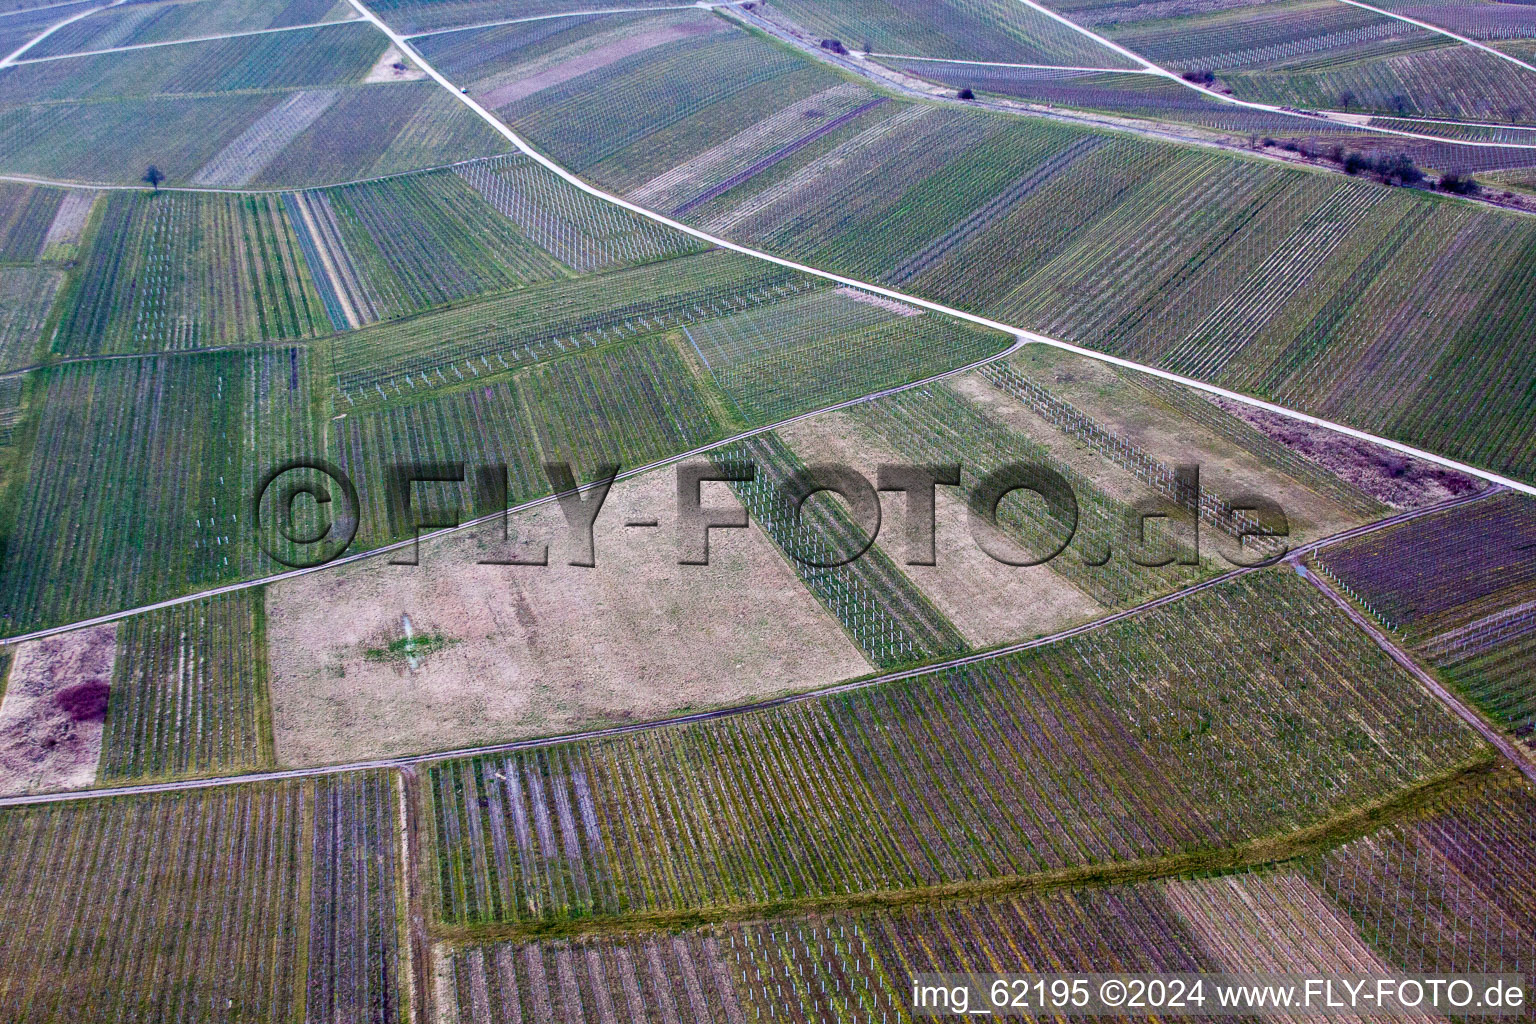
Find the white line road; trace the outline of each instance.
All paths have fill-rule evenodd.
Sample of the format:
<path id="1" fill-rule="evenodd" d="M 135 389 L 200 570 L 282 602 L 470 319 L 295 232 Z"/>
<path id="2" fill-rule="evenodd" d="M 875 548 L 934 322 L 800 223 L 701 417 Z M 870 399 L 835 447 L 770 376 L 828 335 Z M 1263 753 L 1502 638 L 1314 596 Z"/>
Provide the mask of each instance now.
<path id="1" fill-rule="evenodd" d="M 1265 567 L 1237 568 L 1139 604 L 1053 634 L 908 669 L 894 671 L 742 705 L 586 731 L 412 755 L 380 758 L 337 764 L 175 781 L 0 797 L 0 808 L 200 789 L 250 783 L 332 775 L 375 769 L 401 768 L 459 758 L 540 748 L 733 717 L 895 682 L 1044 647 L 1169 605 Z M 1325 546 L 1488 498 L 1497 488 L 1405 512 L 1303 545 L 1285 556 L 1294 561 Z"/>
<path id="2" fill-rule="evenodd" d="M 1356 0 L 1340 0 L 1338 1 L 1363 9 L 1443 35 L 1458 42 L 1484 51 L 1527 70 L 1536 72 L 1536 68 L 1531 65 L 1497 49 L 1428 22 L 1397 13 Z"/>
<path id="3" fill-rule="evenodd" d="M 1125 68 L 1090 66 L 1073 66 L 969 60 L 877 52 L 871 52 L 865 56 L 874 58 L 952 64 L 967 66 L 1015 68 L 1019 69 L 1128 74 L 1138 74 L 1159 75 L 1159 71 L 1149 68 Z"/>
<path id="4" fill-rule="evenodd" d="M 143 43 L 24 59 L 13 59 L 10 64 L 17 66 L 36 64 L 94 56 L 239 38 L 310 30 L 358 23 L 362 19 L 351 18 L 336 21 L 233 32 L 211 35 Z"/>
<path id="5" fill-rule="evenodd" d="M 84 10 L 59 21 L 32 38 L 0 61 L 0 71 L 15 64 L 22 55 L 39 43 L 61 29 L 91 15 L 122 4 L 126 0 L 113 0 L 109 4 Z"/>

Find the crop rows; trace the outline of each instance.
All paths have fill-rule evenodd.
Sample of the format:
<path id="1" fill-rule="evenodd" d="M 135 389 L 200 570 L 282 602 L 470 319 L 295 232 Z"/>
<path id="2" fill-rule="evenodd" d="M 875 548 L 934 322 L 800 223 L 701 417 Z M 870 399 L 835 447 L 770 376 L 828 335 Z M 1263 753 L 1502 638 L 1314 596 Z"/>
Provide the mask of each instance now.
<path id="1" fill-rule="evenodd" d="M 1536 539 L 1536 503 L 1524 496 L 1506 493 L 1449 512 L 1426 517 L 1323 552 L 1318 567 L 1389 628 L 1402 631 L 1417 654 L 1437 668 L 1480 707 L 1524 742 L 1536 743 L 1536 597 L 1536 565 L 1527 553 Z"/>
<path id="2" fill-rule="evenodd" d="M 98 13 L 60 29 L 28 53 L 28 57 L 53 55 L 143 43 L 193 38 L 221 33 L 317 23 L 328 19 L 336 8 L 332 0 L 216 0 L 208 3 L 163 6 L 132 4 Z"/>
<path id="3" fill-rule="evenodd" d="M 357 541 L 364 547 L 410 536 L 415 522 L 422 517 L 420 507 L 408 510 L 389 493 L 387 468 L 396 463 L 464 463 L 469 466 L 505 464 L 508 468 L 506 505 L 517 504 L 542 494 L 548 489 L 534 449 L 533 437 L 516 385 L 503 379 L 494 383 L 449 391 L 428 400 L 391 406 L 381 410 L 350 414 L 334 424 L 333 457 L 357 486 L 362 510 Z M 474 511 L 486 513 L 496 510 L 487 506 Z"/>
<path id="4" fill-rule="evenodd" d="M 1041 512 L 1009 502 L 998 507 L 999 526 L 1035 558 L 1043 558 L 1070 540 L 1070 546 L 1048 563 L 1052 568 L 1107 608 L 1131 604 L 1178 581 L 1191 578 L 1190 569 L 1171 567 L 1154 571 L 1132 564 L 1121 549 L 1129 510 L 1088 479 L 1052 455 L 1047 447 L 1001 423 L 943 384 L 901 393 L 851 409 L 856 420 L 882 438 L 904 457 L 918 463 L 960 464 L 962 487 L 975 488 L 986 474 L 1012 463 L 1047 465 L 1069 481 L 1077 504 L 1076 524 L 1056 520 L 1054 512 Z"/>
<path id="5" fill-rule="evenodd" d="M 303 266 L 303 257 L 280 203 L 271 197 L 181 193 L 153 195 L 117 193 L 107 197 L 105 213 L 54 339 L 54 350 L 71 355 L 117 352 L 150 352 L 312 336 L 324 329 L 323 311 Z"/>
<path id="6" fill-rule="evenodd" d="M 577 468 L 578 476 L 591 476 L 599 465 L 616 463 L 631 467 L 698 446 L 718 436 L 722 430 L 697 389 L 684 362 L 670 344 L 661 340 L 643 340 L 598 351 L 588 351 L 537 365 L 519 383 L 543 456 L 547 461 L 566 462 Z"/>
<path id="7" fill-rule="evenodd" d="M 747 99 L 766 93 L 781 97 L 776 80 L 803 71 L 822 88 L 832 83 L 831 76 L 797 57 L 746 33 L 734 32 L 666 43 L 541 91 L 498 110 L 501 115 L 562 164 L 579 173 L 706 110 L 748 94 Z M 702 125 L 706 132 L 719 129 L 714 123 Z M 731 75 L 718 74 L 721 67 L 732 68 Z"/>
<path id="8" fill-rule="evenodd" d="M 48 229 L 66 193 L 60 190 L 0 181 L 0 262 L 30 262 L 40 255 Z"/>
<path id="9" fill-rule="evenodd" d="M 1177 479 L 1175 468 L 1159 461 L 1134 442 L 1122 438 L 1030 379 L 1004 365 L 990 364 L 982 369 L 982 376 L 1001 391 L 1015 398 L 1077 442 L 1086 445 L 1135 475 L 1152 490 L 1196 513 L 1198 517 L 1234 537 L 1250 537 L 1269 554 L 1275 549 L 1262 540 L 1262 528 L 1256 519 L 1210 491 L 1188 488 Z"/>
<path id="10" fill-rule="evenodd" d="M 0 371 L 33 365 L 40 333 L 64 278 L 61 272 L 50 268 L 0 267 Z"/>
<path id="11" fill-rule="evenodd" d="M 1385 6 L 1395 13 L 1405 15 L 1477 40 L 1508 40 L 1536 38 L 1536 12 L 1516 5 L 1498 6 L 1468 3 L 1462 0 L 1416 0 L 1395 0 Z"/>
<path id="12" fill-rule="evenodd" d="M 714 249 L 706 253 L 587 278 L 534 285 L 521 292 L 343 335 L 332 343 L 336 389 L 352 404 L 406 397 L 419 389 L 452 384 L 577 351 L 635 338 L 782 299 L 807 289 L 813 282 L 800 274 Z"/>
<path id="13" fill-rule="evenodd" d="M 1432 39 L 1426 31 L 1368 10 L 1299 0 L 1141 22 L 1123 22 L 1108 29 L 1109 38 L 1160 65 L 1182 71 L 1192 68 L 1224 69 L 1261 66 L 1321 53 L 1348 52 L 1387 39 Z"/>
<path id="14" fill-rule="evenodd" d="M 311 898 L 308 938 L 307 1020 L 391 1024 L 412 1018 L 404 999 L 405 984 L 401 953 L 404 898 L 400 891 L 401 859 L 400 791 L 392 773 L 376 771 L 321 778 L 314 783 Z"/>
<path id="15" fill-rule="evenodd" d="M 424 776 L 435 836 L 436 898 L 446 922 L 521 921 L 747 903 L 987 878 L 1224 845 L 1302 825 L 1456 764 L 1479 749 L 1473 734 L 1426 696 L 1345 618 L 1289 571 L 1250 575 L 1160 610 L 1030 652 L 750 715 L 578 744 L 436 764 Z M 1249 627 L 1256 614 L 1272 626 L 1257 636 Z"/>
<path id="16" fill-rule="evenodd" d="M 190 775 L 261 768 L 272 763 L 274 757 L 269 717 L 265 622 L 261 591 L 248 590 L 132 617 L 119 627 L 117 663 L 112 683 L 99 778 L 112 779 Z"/>
<path id="17" fill-rule="evenodd" d="M 771 432 L 710 452 L 711 459 L 722 468 L 752 466 L 753 479 L 731 484 L 734 491 L 755 522 L 782 551 L 803 583 L 839 622 L 868 660 L 877 667 L 893 667 L 962 652 L 968 647 L 962 635 L 924 595 L 880 547 L 869 546 L 870 538 L 839 505 L 810 501 L 797 510 L 780 490 L 788 476 L 805 467 L 777 435 Z M 867 547 L 860 556 L 843 564 L 831 565 Z"/>
<path id="18" fill-rule="evenodd" d="M 1379 518 L 1386 513 L 1388 506 L 1290 447 L 1277 441 L 1189 387 L 1144 374 L 1124 374 L 1123 379 L 1147 393 L 1150 400 L 1169 408 L 1182 417 L 1197 423 L 1323 497 L 1363 519 Z"/>
<path id="19" fill-rule="evenodd" d="M 202 186 L 235 187 L 246 185 L 264 169 L 276 156 L 320 117 L 340 96 L 336 89 L 313 89 L 293 93 L 253 123 L 240 135 L 230 142 L 192 176 L 192 184 Z"/>
<path id="20" fill-rule="evenodd" d="M 527 237 L 579 274 L 638 264 L 697 251 L 701 247 L 693 239 L 575 189 L 526 156 L 514 156 L 457 167 L 456 172 L 501 214 L 512 220 Z"/>
<path id="21" fill-rule="evenodd" d="M 10 106 L 26 103 L 186 94 L 201 95 L 243 91 L 315 88 L 359 82 L 385 49 L 386 41 L 369 25 L 356 21 L 303 31 L 252 35 L 163 47 L 114 52 L 13 66 L 0 81 L 0 103 Z"/>
<path id="22" fill-rule="evenodd" d="M 280 153 L 250 182 L 255 187 L 273 188 L 316 186 L 410 172 L 508 152 L 510 144 L 455 96 L 431 80 L 343 89 L 339 99 Z"/>
<path id="23" fill-rule="evenodd" d="M 18 514 L 6 547 L 2 576 L 8 581 L 0 614 L 6 632 L 82 618 L 185 592 L 195 584 L 217 582 L 271 569 L 272 563 L 257 550 L 247 508 L 259 476 L 285 459 L 312 454 L 306 376 L 298 349 L 273 349 L 254 354 L 228 353 L 70 364 L 46 371 L 34 454 L 21 490 Z"/>
<path id="24" fill-rule="evenodd" d="M 459 177 L 449 172 L 427 172 L 331 189 L 325 194 L 352 265 L 366 278 L 366 289 L 378 299 L 380 317 L 391 317 L 490 291 L 499 291 L 561 276 L 564 272 L 551 256 L 530 242 Z"/>
<path id="25" fill-rule="evenodd" d="M 301 1008 L 305 892 L 303 829 L 313 798 L 306 782 L 224 787 L 191 793 L 58 804 L 0 812 L 0 917 L 8 934 L 29 936 L 26 943 L 9 943 L 0 959 L 0 1017 L 15 1022 L 112 1019 L 237 1021 L 296 1019 Z"/>
<path id="26" fill-rule="evenodd" d="M 813 3 L 802 0 L 790 0 L 777 8 L 817 35 L 840 38 L 850 49 L 868 47 L 877 51 L 974 60 L 1114 67 L 1129 67 L 1128 59 L 1037 11 L 998 0 L 947 0 L 918 4 L 903 0 L 845 0 L 835 3 Z"/>
<path id="27" fill-rule="evenodd" d="M 378 0 L 373 9 L 393 28 L 407 34 L 460 25 L 468 25 L 507 18 L 507 9 L 503 0 Z M 586 9 L 569 0 L 525 0 L 517 9 L 518 17 L 565 13 L 578 9 Z M 657 6 L 650 0 L 605 0 L 604 9 Z"/>
<path id="28" fill-rule="evenodd" d="M 1412 826 L 1393 826 L 1295 865 L 1208 877 L 1059 889 L 1035 895 L 944 900 L 908 907 L 778 918 L 762 923 L 705 926 L 669 935 L 593 936 L 579 939 L 472 943 L 448 949 L 448 1004 L 466 1024 L 651 1020 L 682 1024 L 777 1020 L 806 1024 L 907 1022 L 926 1019 L 912 1013 L 912 979 L 919 974 L 954 971 L 1212 973 L 1311 971 L 1379 975 L 1401 970 L 1429 973 L 1496 971 L 1529 973 L 1532 915 L 1530 872 L 1536 837 L 1531 830 L 1532 797 L 1508 775 L 1477 790 L 1466 786 Z"/>
<path id="29" fill-rule="evenodd" d="M 1001 351 L 1007 345 L 1005 336 L 952 319 L 927 314 L 889 316 L 872 323 L 851 324 L 839 330 L 837 321 L 797 324 L 799 310 L 780 323 L 769 306 L 759 316 L 749 313 L 719 321 L 705 322 L 687 331 L 714 335 L 718 343 L 745 348 L 757 332 L 773 331 L 763 339 L 769 344 L 748 359 L 709 367 L 712 375 L 749 423 L 768 423 L 963 366 Z"/>
<path id="30" fill-rule="evenodd" d="M 1530 939 L 1536 931 L 1536 794 L 1513 772 L 1501 771 L 1485 783 L 1481 792 L 1469 799 L 1443 803 L 1417 821 L 1391 827 L 1346 845 L 1310 863 L 1308 871 L 1331 900 L 1346 911 L 1372 945 L 1397 968 L 1409 971 L 1530 973 L 1536 953 Z"/>

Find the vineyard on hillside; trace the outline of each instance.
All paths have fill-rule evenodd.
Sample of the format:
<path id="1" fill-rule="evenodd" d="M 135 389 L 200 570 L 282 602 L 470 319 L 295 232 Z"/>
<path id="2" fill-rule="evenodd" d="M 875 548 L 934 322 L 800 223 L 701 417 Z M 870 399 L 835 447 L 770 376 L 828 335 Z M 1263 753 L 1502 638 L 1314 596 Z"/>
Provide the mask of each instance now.
<path id="1" fill-rule="evenodd" d="M 119 628 L 117 664 L 111 686 L 99 779 L 106 780 L 248 771 L 270 766 L 274 760 L 268 700 L 266 643 L 262 591 L 248 590 L 132 617 Z"/>
<path id="2" fill-rule="evenodd" d="M 39 379 L 37 437 L 0 571 L 9 583 L 0 607 L 0 623 L 6 633 L 87 617 L 186 592 L 191 587 L 269 571 L 273 564 L 258 551 L 247 508 L 261 474 L 286 459 L 313 455 L 306 367 L 300 350 L 276 348 L 256 354 L 230 352 L 63 365 L 43 372 Z"/>
<path id="3" fill-rule="evenodd" d="M 1172 973 L 1444 971 L 1528 972 L 1532 961 L 1527 937 L 1536 923 L 1532 889 L 1508 880 L 1529 878 L 1536 852 L 1533 794 L 1510 773 L 1461 787 L 1408 826 L 1392 826 L 1295 865 L 1225 875 L 1055 889 L 1042 894 L 955 900 L 911 907 L 784 917 L 764 922 L 708 926 L 668 935 L 597 936 L 518 942 L 462 942 L 447 947 L 450 1008 L 465 1023 L 646 1019 L 645 1007 L 657 1007 L 666 1021 L 706 1024 L 774 1019 L 820 1024 L 850 1021 L 912 1022 L 911 978 L 926 972 L 1006 969 L 1019 972 L 1103 971 Z"/>
<path id="4" fill-rule="evenodd" d="M 222 33 L 276 28 L 338 20 L 338 5 L 332 0 L 212 0 L 192 5 L 169 5 L 162 7 L 130 5 L 118 9 L 101 11 L 58 30 L 28 52 L 27 57 L 39 57 L 91 50 L 213 35 Z"/>
<path id="5" fill-rule="evenodd" d="M 389 1023 L 409 1018 L 402 996 L 401 928 L 396 897 L 400 867 L 397 787 L 388 773 L 369 773 L 326 779 L 218 787 L 199 791 L 0 811 L 0 920 L 10 932 L 28 929 L 33 941 L 9 946 L 2 958 L 6 983 L 0 986 L 0 1012 L 10 1021 L 103 1020 L 120 1011 L 142 1020 L 365 1020 Z"/>
<path id="6" fill-rule="evenodd" d="M 50 268 L 0 267 L 0 372 L 34 365 L 41 331 L 64 279 L 63 273 Z"/>
<path id="7" fill-rule="evenodd" d="M 612 739 L 436 764 L 424 776 L 433 824 L 436 900 L 447 923 L 532 922 L 780 900 L 976 879 L 1215 847 L 1299 826 L 1452 768 L 1479 751 L 1472 733 L 1441 709 L 1293 573 L 1273 570 L 1191 597 L 1179 605 L 1034 651 L 766 712 Z M 1257 636 L 1244 625 L 1257 613 L 1273 628 Z"/>
<path id="8" fill-rule="evenodd" d="M 806 466 L 775 433 L 770 432 L 710 452 L 710 458 L 717 466 L 728 469 L 751 468 L 753 479 L 732 484 L 732 488 L 758 526 L 786 556 L 801 581 L 842 626 L 871 663 L 882 669 L 964 652 L 968 645 L 956 627 L 925 597 L 882 548 L 870 546 L 872 540 L 838 504 L 809 502 L 795 509 L 780 490 L 787 478 Z M 861 550 L 859 557 L 844 564 L 834 564 Z"/>
<path id="9" fill-rule="evenodd" d="M 1536 540 L 1536 500 L 1507 492 L 1469 506 L 1420 519 L 1320 553 L 1318 566 L 1388 628 L 1400 631 L 1414 651 L 1437 668 L 1486 712 L 1529 745 L 1536 746 L 1536 598 L 1536 562 L 1529 553 Z"/>
<path id="10" fill-rule="evenodd" d="M 23 263 L 33 261 L 40 256 L 48 230 L 66 194 L 63 190 L 0 181 L 0 263 Z"/>
<path id="11" fill-rule="evenodd" d="M 161 351 L 315 336 L 330 328 L 283 206 L 272 197 L 177 193 L 156 195 L 123 192 L 111 194 L 52 341 L 53 350 L 67 355 Z"/>

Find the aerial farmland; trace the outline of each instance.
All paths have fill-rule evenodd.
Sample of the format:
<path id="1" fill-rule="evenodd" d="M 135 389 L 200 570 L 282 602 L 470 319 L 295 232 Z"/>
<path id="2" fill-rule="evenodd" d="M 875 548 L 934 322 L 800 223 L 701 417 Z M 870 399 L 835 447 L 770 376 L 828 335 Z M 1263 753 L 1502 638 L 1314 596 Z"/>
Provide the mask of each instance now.
<path id="1" fill-rule="evenodd" d="M 0 1024 L 917 1024 L 934 1019 L 1536 1020 L 1536 7 L 1507 0 L 0 0 Z"/>

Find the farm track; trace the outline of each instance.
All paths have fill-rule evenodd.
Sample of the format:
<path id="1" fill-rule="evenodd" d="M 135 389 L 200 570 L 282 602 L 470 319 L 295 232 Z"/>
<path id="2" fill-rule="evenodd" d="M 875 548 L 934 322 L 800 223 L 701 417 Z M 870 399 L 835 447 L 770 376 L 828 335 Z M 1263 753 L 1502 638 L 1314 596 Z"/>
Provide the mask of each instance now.
<path id="1" fill-rule="evenodd" d="M 201 789 L 247 783 L 333 775 L 376 769 L 406 769 L 454 759 L 536 749 L 733 717 L 895 682 L 1047 646 L 1161 608 L 1266 567 L 1270 564 L 1237 568 L 1142 603 L 1045 636 L 912 667 L 755 702 L 701 712 L 572 733 L 474 747 L 337 764 L 134 785 L 26 795 L 0 798 L 0 808 Z M 1488 498 L 1503 491 L 1494 487 L 1475 493 L 1411 510 L 1305 544 L 1288 553 L 1286 559 L 1299 559 L 1325 547 Z M 551 496 L 530 505 L 555 500 Z"/>
<path id="2" fill-rule="evenodd" d="M 1444 686 L 1397 645 L 1380 627 L 1335 589 L 1327 579 L 1309 569 L 1298 559 L 1292 563 L 1298 573 L 1338 607 L 1390 657 L 1427 691 L 1476 731 L 1491 745 L 1515 765 L 1532 783 L 1536 785 L 1536 764 L 1529 755 Z"/>
<path id="3" fill-rule="evenodd" d="M 0 60 L 0 70 L 13 66 L 26 52 L 58 30 L 101 11 L 118 6 L 127 0 L 112 0 L 111 3 L 81 11 L 49 26 L 43 31 Z"/>
<path id="4" fill-rule="evenodd" d="M 1340 2 L 1400 21 L 1450 38 L 1462 44 L 1484 51 L 1529 71 L 1536 72 L 1536 67 L 1513 56 L 1429 22 L 1422 21 L 1356 0 L 1338 0 Z"/>
<path id="5" fill-rule="evenodd" d="M 334 22 L 326 22 L 241 31 L 210 35 L 127 45 L 93 50 L 79 51 L 42 57 L 12 60 L 11 66 L 20 66 L 125 52 L 254 36 L 325 28 L 354 23 L 362 19 L 352 18 Z"/>

